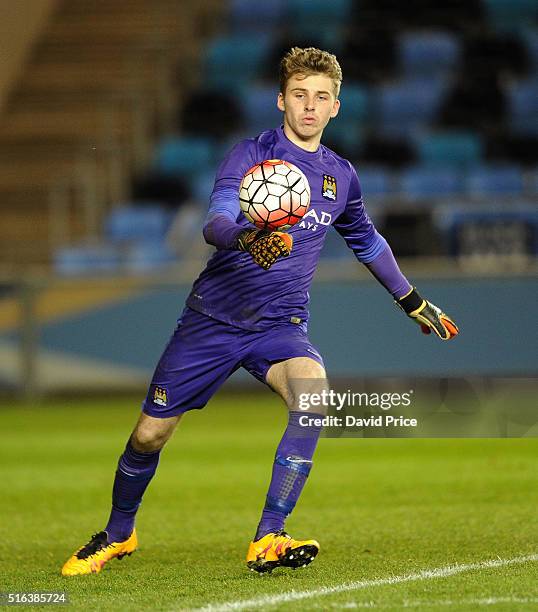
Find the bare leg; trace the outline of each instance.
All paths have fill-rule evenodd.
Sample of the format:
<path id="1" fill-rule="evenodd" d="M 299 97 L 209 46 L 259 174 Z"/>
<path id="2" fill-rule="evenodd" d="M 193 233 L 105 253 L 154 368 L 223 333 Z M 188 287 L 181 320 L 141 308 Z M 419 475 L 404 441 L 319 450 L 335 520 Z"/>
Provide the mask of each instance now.
<path id="1" fill-rule="evenodd" d="M 328 383 L 323 366 L 313 359 L 306 357 L 299 357 L 286 360 L 272 365 L 266 376 L 267 383 L 280 395 L 287 405 L 289 410 L 299 410 L 299 395 L 303 393 L 319 393 L 323 390 L 328 388 Z M 325 408 L 321 406 L 307 409 L 307 410 L 325 414 Z"/>
<path id="2" fill-rule="evenodd" d="M 166 418 L 157 418 L 141 413 L 138 421 L 131 435 L 131 442 L 136 451 L 148 453 L 162 449 L 173 433 L 182 415 Z"/>

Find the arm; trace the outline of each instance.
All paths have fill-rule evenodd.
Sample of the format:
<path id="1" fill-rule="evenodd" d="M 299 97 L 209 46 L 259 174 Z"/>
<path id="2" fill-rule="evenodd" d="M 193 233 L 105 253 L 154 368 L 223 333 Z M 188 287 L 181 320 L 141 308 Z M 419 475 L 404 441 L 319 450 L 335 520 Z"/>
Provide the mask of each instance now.
<path id="1" fill-rule="evenodd" d="M 218 169 L 213 190 L 210 199 L 210 205 L 203 229 L 204 240 L 220 250 L 236 249 L 238 235 L 246 229 L 237 222 L 241 213 L 238 196 L 239 188 L 242 178 L 248 169 L 254 164 L 255 146 L 252 141 L 246 140 L 237 144 L 224 159 Z"/>
<path id="2" fill-rule="evenodd" d="M 421 297 L 402 273 L 386 240 L 378 233 L 366 212 L 363 205 L 360 185 L 355 171 L 352 166 L 352 175 L 346 208 L 334 224 L 336 229 L 344 238 L 349 247 L 353 250 L 358 260 L 365 264 L 373 275 L 393 296 L 397 304 L 405 313 L 419 324 L 423 332 L 427 334 L 433 332 L 440 338 L 444 340 L 450 339 L 457 335 L 459 331 L 455 323 L 436 306 Z"/>
<path id="3" fill-rule="evenodd" d="M 375 259 L 370 262 L 365 264 L 374 277 L 391 293 L 393 297 L 397 300 L 406 295 L 412 288 L 409 282 L 401 271 L 395 259 L 392 250 L 385 240 L 385 248 Z"/>
<path id="4" fill-rule="evenodd" d="M 236 145 L 224 160 L 218 170 L 214 188 L 210 200 L 210 207 L 203 228 L 204 240 L 220 250 L 236 250 L 248 252 L 256 263 L 266 270 L 270 268 L 280 256 L 289 256 L 292 246 L 292 236 L 278 232 L 271 232 L 250 228 L 246 228 L 237 222 L 241 214 L 238 197 L 239 187 L 242 179 L 247 170 L 255 164 L 253 142 L 247 140 Z"/>
<path id="5" fill-rule="evenodd" d="M 226 214 L 220 213 L 213 214 L 209 213 L 206 218 L 203 229 L 203 235 L 206 242 L 220 250 L 236 250 L 237 240 L 239 236 L 245 229 L 236 223 L 231 217 Z"/>

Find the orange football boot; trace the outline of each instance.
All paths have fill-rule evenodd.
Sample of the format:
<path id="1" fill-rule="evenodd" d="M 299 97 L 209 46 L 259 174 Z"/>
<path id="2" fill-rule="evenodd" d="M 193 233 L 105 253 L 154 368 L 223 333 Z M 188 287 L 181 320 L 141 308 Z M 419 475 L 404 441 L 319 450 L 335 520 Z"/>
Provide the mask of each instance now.
<path id="1" fill-rule="evenodd" d="M 289 567 L 294 569 L 305 566 L 312 562 L 320 550 L 320 545 L 316 540 L 296 541 L 284 531 L 282 530 L 275 533 L 270 533 L 258 540 L 250 543 L 246 559 L 247 565 L 252 571 L 256 571 L 260 573 L 266 572 L 270 572 L 277 567 Z"/>
<path id="2" fill-rule="evenodd" d="M 94 534 L 91 539 L 87 544 L 76 551 L 67 561 L 62 568 L 62 575 L 66 576 L 83 575 L 95 573 L 99 573 L 105 564 L 110 560 L 114 558 L 121 560 L 124 556 L 132 554 L 136 549 L 138 545 L 136 530 L 133 531 L 129 538 L 122 542 L 117 542 L 109 543 L 107 539 L 107 533 L 104 531 Z"/>

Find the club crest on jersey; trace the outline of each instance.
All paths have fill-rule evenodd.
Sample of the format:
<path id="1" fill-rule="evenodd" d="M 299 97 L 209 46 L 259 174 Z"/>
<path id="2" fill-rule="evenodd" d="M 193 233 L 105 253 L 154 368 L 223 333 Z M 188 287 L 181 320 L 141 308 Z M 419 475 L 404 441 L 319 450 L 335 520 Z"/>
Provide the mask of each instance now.
<path id="1" fill-rule="evenodd" d="M 156 386 L 154 390 L 153 401 L 156 404 L 166 407 L 168 403 L 167 391 L 164 387 Z"/>
<path id="2" fill-rule="evenodd" d="M 337 188 L 336 181 L 335 177 L 329 175 L 323 174 L 322 196 L 325 198 L 334 201 L 336 200 L 337 192 Z"/>

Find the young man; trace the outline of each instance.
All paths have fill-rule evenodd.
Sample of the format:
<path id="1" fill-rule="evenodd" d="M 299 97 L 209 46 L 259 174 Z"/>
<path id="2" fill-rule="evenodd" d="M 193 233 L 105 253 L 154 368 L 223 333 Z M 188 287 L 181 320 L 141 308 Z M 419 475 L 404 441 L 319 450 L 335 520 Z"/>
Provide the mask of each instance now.
<path id="1" fill-rule="evenodd" d="M 292 48 L 281 61 L 278 107 L 284 114 L 284 125 L 239 143 L 219 167 L 204 232 L 205 239 L 217 249 L 193 287 L 177 327 L 156 368 L 142 412 L 118 464 L 113 490 L 112 509 L 108 524 L 66 562 L 61 572 L 65 575 L 98 573 L 108 560 L 129 555 L 138 547 L 134 520 L 144 492 L 157 468 L 160 452 L 185 411 L 203 408 L 222 383 L 241 366 L 284 398 L 289 410 L 289 422 L 276 452 L 270 485 L 258 528 L 247 554 L 247 564 L 253 571 L 264 572 L 279 566 L 296 568 L 311 562 L 320 549 L 316 540 L 295 541 L 284 530 L 284 521 L 294 508 L 312 466 L 312 459 L 320 431 L 318 427 L 301 428 L 294 386 L 298 379 L 311 386 L 327 386 L 322 358 L 307 337 L 308 291 L 329 224 L 334 226 L 357 257 L 391 293 L 398 305 L 428 333 L 432 332 L 446 341 L 458 333 L 456 325 L 439 309 L 420 297 L 402 274 L 386 241 L 379 235 L 364 210 L 358 178 L 352 165 L 319 143 L 328 121 L 337 116 L 340 105 L 338 98 L 342 75 L 334 55 L 314 48 Z M 298 166 L 308 178 L 311 190 L 311 206 L 305 218 L 285 234 L 254 229 L 239 210 L 238 189 L 244 173 L 253 165 L 267 159 L 284 159 Z"/>

